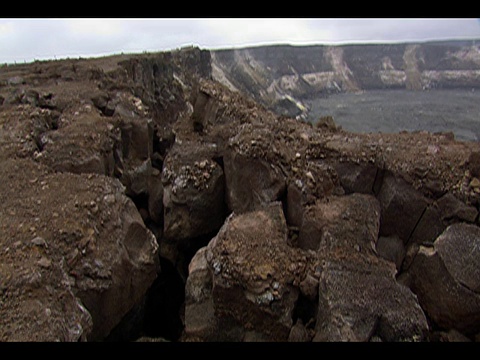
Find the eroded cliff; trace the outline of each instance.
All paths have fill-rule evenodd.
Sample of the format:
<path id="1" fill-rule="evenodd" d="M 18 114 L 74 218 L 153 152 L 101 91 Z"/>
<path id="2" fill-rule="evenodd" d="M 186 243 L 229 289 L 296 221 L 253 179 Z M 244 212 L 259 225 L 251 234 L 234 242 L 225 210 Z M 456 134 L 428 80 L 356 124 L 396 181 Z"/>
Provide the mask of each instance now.
<path id="1" fill-rule="evenodd" d="M 478 88 L 480 84 L 480 47 L 475 41 L 451 41 L 447 42 L 326 46 L 293 46 L 285 45 L 267 46 L 238 49 L 217 50 L 212 52 L 212 62 L 213 78 L 234 90 L 248 94 L 264 105 L 278 113 L 293 116 L 306 115 L 305 99 L 311 98 L 334 92 L 347 92 L 378 89 L 397 89 L 424 90 L 440 88 Z"/>
<path id="2" fill-rule="evenodd" d="M 219 63 L 219 58 L 233 53 L 238 69 L 250 68 L 244 87 L 252 91 L 271 88 L 272 68 L 280 74 L 280 66 L 264 66 L 269 55 L 287 71 L 331 78 L 340 89 L 359 89 L 365 84 L 351 59 L 350 48 L 332 48 L 303 68 L 291 69 L 290 57 L 310 58 L 308 47 L 295 56 L 296 47 L 285 47 L 284 56 L 272 55 L 269 48 L 254 50 L 265 55 L 246 59 L 246 51 L 211 52 L 194 48 L 158 54 L 127 55 L 85 60 L 63 60 L 0 68 L 1 209 L 0 214 L 0 340 L 52 341 L 160 339 L 191 341 L 382 341 L 477 340 L 480 332 L 478 270 L 480 186 L 480 144 L 455 140 L 451 134 L 410 133 L 390 134 L 353 134 L 337 128 L 331 121 L 316 126 L 272 112 L 248 96 Z M 415 57 L 420 48 L 410 47 L 385 60 L 385 71 L 398 69 L 400 59 Z M 297 82 L 312 88 L 304 76 L 294 75 Z M 463 57 L 475 59 L 474 46 Z M 276 83 L 283 90 L 291 78 Z M 372 76 L 370 82 L 382 81 L 380 76 Z"/>

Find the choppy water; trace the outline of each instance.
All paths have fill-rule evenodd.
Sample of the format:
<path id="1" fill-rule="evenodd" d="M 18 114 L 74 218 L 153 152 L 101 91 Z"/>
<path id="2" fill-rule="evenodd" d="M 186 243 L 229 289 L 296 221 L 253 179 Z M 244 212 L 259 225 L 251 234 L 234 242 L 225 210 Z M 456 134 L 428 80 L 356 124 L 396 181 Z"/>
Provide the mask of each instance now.
<path id="1" fill-rule="evenodd" d="M 319 117 L 328 115 L 333 116 L 335 123 L 342 126 L 346 130 L 354 132 L 377 132 L 390 133 L 394 132 L 426 130 L 432 132 L 445 132 L 452 131 L 458 140 L 480 141 L 480 90 L 447 89 L 443 90 L 418 91 L 398 90 L 378 90 L 355 93 L 334 94 L 324 98 L 320 98 L 308 101 L 311 109 L 309 116 L 310 121 L 315 122 Z"/>

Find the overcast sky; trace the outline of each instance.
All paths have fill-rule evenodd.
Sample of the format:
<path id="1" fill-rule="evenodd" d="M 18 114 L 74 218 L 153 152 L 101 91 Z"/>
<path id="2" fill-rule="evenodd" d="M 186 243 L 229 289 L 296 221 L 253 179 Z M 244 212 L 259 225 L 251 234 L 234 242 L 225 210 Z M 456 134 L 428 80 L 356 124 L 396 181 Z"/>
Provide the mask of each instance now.
<path id="1" fill-rule="evenodd" d="M 303 45 L 308 44 L 326 44 L 352 42 L 389 42 L 452 39 L 480 39 L 480 19 L 471 18 L 449 19 L 432 18 L 385 19 L 379 18 L 369 19 L 359 18 L 347 19 L 335 18 L 331 19 L 317 18 L 196 18 L 182 19 L 172 18 L 162 19 L 142 18 L 138 19 L 126 18 L 89 18 L 27 19 L 0 18 L 0 63 L 27 62 L 38 60 L 100 56 L 117 53 L 136 53 L 146 51 L 162 51 L 189 45 L 194 45 L 206 49 L 226 48 L 265 44 L 284 43 Z"/>

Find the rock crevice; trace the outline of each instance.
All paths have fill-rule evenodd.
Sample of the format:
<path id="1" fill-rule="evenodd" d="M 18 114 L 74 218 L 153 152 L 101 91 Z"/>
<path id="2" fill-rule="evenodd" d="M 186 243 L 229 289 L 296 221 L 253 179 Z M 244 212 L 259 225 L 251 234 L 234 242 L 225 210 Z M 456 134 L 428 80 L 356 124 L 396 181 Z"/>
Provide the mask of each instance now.
<path id="1" fill-rule="evenodd" d="M 269 72 L 253 75 L 271 61 L 265 48 L 262 60 L 250 61 L 240 52 L 230 60 L 226 51 L 213 53 L 193 48 L 164 53 L 38 63 L 0 69 L 0 162 L 1 166 L 0 215 L 0 340 L 5 341 L 134 340 L 141 336 L 187 341 L 424 341 L 447 337 L 477 340 L 480 332 L 478 270 L 479 213 L 480 202 L 479 143 L 457 141 L 447 134 L 414 133 L 386 134 L 354 134 L 341 130 L 331 120 L 317 126 L 274 113 L 245 95 L 227 88 L 211 78 L 221 70 L 225 78 L 247 66 L 242 75 L 269 85 Z M 364 78 L 357 72 L 359 64 L 351 62 L 351 48 L 334 49 L 314 63 L 314 71 L 334 72 L 339 85 L 359 89 Z M 429 54 L 422 47 L 405 50 L 405 64 L 415 56 L 417 72 L 411 84 L 422 81 Z M 298 79 L 313 81 L 301 66 L 282 65 Z M 401 51 L 396 57 L 382 57 L 384 72 L 400 66 Z M 225 63 L 242 55 L 242 62 L 231 68 Z M 232 78 L 229 88 L 242 89 Z M 249 55 L 261 56 L 258 48 Z"/>

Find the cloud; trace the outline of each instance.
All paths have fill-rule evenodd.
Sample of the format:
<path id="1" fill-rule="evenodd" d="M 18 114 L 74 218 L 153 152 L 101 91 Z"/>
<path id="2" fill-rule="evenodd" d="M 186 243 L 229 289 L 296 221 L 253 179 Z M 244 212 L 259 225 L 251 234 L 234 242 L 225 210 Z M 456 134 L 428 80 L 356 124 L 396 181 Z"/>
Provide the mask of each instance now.
<path id="1" fill-rule="evenodd" d="M 315 40 L 315 34 L 310 27 L 308 22 L 303 19 L 284 19 L 280 18 L 268 19 L 261 19 L 255 18 L 251 19 L 245 18 L 239 19 L 211 19 L 205 22 L 209 37 L 206 39 L 207 45 L 216 46 L 229 46 L 233 45 L 238 46 L 260 43 L 282 42 L 286 43 L 293 42 L 307 42 Z"/>
<path id="2" fill-rule="evenodd" d="M 109 18 L 63 19 L 23 19 L 0 19 L 0 63 L 18 61 L 28 61 L 57 58 L 98 56 L 124 52 L 162 51 L 181 47 L 187 45 L 194 45 L 209 49 L 276 43 L 307 44 L 320 44 L 325 43 L 407 41 L 453 38 L 480 38 L 480 22 L 476 19 L 379 19 L 277 18 L 202 18 L 184 19 L 180 18 L 156 19 L 151 18 L 143 19 L 128 18 L 116 19 Z"/>
<path id="3" fill-rule="evenodd" d="M 452 18 L 444 19 L 413 18 L 401 19 L 389 18 L 385 19 L 379 18 L 361 18 L 357 19 L 314 19 L 309 21 L 310 27 L 319 30 L 324 30 L 328 29 L 328 37 L 319 39 L 322 41 L 339 42 L 387 42 L 433 40 L 442 39 L 465 38 L 471 38 L 475 37 L 480 38 L 480 26 L 477 19 L 456 19 Z"/>

